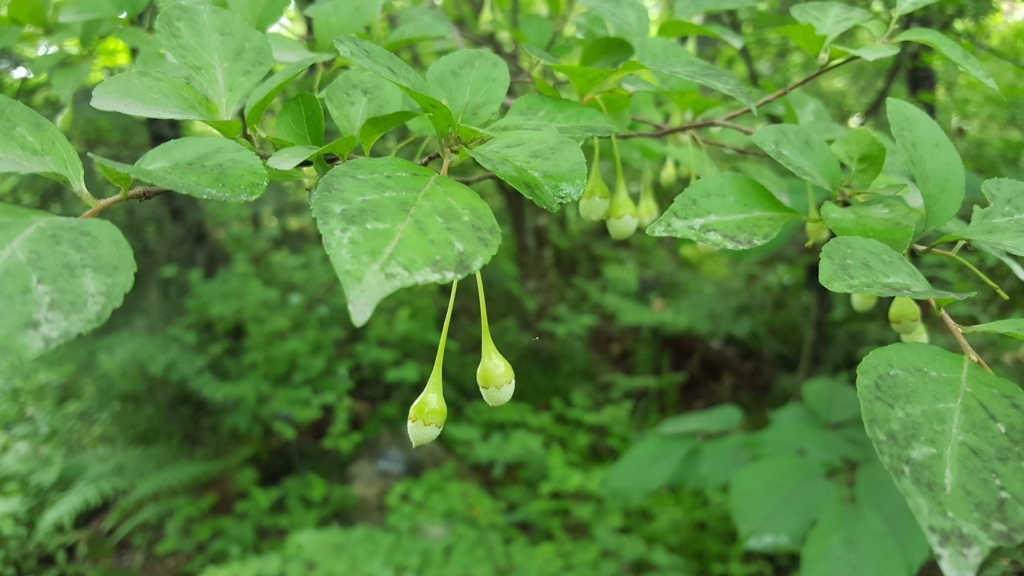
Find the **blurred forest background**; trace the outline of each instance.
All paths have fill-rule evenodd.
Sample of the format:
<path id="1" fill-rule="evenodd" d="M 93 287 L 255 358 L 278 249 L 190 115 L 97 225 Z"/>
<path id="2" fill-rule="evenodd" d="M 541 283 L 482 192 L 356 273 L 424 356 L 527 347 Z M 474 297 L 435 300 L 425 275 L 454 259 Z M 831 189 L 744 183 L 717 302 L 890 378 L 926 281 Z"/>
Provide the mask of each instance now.
<path id="1" fill-rule="evenodd" d="M 474 379 L 480 337 L 476 296 L 467 288 L 456 301 L 445 369 L 449 417 L 439 442 L 413 451 L 404 433 L 406 412 L 428 378 L 449 289 L 426 285 L 387 297 L 365 329 L 353 329 L 340 285 L 326 257 L 301 183 L 276 182 L 261 200 L 243 205 L 209 202 L 174 194 L 104 212 L 126 233 L 140 265 L 135 287 L 107 325 L 0 379 L 0 575 L 473 575 L 506 574 L 551 575 L 684 574 L 754 576 L 796 573 L 800 547 L 757 552 L 737 537 L 738 489 L 785 512 L 799 506 L 807 491 L 756 465 L 767 456 L 791 455 L 824 467 L 837 491 L 863 490 L 853 479 L 876 478 L 874 493 L 900 529 L 910 573 L 939 574 L 916 527 L 879 464 L 859 422 L 852 371 L 867 349 L 899 340 L 885 320 L 885 306 L 863 315 L 817 285 L 816 256 L 798 222 L 763 248 L 737 253 L 708 250 L 692 242 L 638 235 L 621 244 L 568 208 L 548 214 L 495 180 L 474 185 L 495 210 L 506 236 L 500 252 L 484 270 L 493 336 L 518 373 L 513 402 L 494 411 L 481 401 Z M 1024 3 L 1010 0 L 942 0 L 911 17 L 956 38 L 977 56 L 1002 89 L 994 92 L 929 49 L 907 43 L 896 59 L 857 63 L 817 80 L 768 111 L 829 132 L 851 124 L 885 127 L 884 98 L 895 96 L 922 105 L 950 133 L 968 169 L 968 198 L 980 198 L 979 183 L 993 176 L 1024 179 Z M 79 149 L 124 162 L 169 139 L 210 130 L 199 123 L 138 119 L 89 107 L 91 88 L 105 77 L 160 55 L 144 33 L 159 6 L 143 9 L 132 28 L 119 20 L 58 21 L 62 0 L 0 0 L 0 90 L 55 120 Z M 537 20 L 556 21 L 561 2 L 534 0 L 387 0 L 376 33 L 397 35 L 396 53 L 423 67 L 461 42 L 512 51 Z M 698 17 L 726 39 L 680 35 L 698 55 L 769 91 L 816 70 L 818 56 L 802 49 L 785 1 L 720 3 L 739 8 Z M 683 139 L 623 149 L 625 154 L 675 157 L 680 181 L 655 190 L 663 207 L 696 175 L 749 162 L 744 154 Z M 294 1 L 275 28 L 278 52 L 333 48 L 308 27 L 329 31 L 345 15 L 346 0 Z M 1024 270 L 976 253 L 981 266 L 1013 299 L 979 299 L 957 304 L 958 318 L 981 321 L 1024 315 Z M 39 176 L 0 175 L 0 199 L 74 216 L 81 208 L 59 185 Z M 998 373 L 1024 382 L 1024 350 L 1016 340 L 977 336 L 977 345 Z M 952 290 L 978 290 L 978 281 L 946 260 L 921 264 Z M 759 178 L 798 201 L 807 194 L 802 181 L 761 165 Z M 1008 549 L 989 562 L 986 574 L 1019 574 L 1021 553 Z M 329 65 L 297 79 L 290 93 L 327 85 L 338 71 Z M 566 54 L 586 43 L 586 21 L 577 10 L 567 22 Z M 654 23 L 673 23 L 666 1 L 647 0 Z M 928 318 L 934 344 L 957 349 L 936 318 Z M 86 161 L 90 187 L 112 191 Z M 396 131 L 379 143 L 393 149 L 408 135 Z M 880 13 L 892 2 L 851 2 Z M 793 531 L 802 537 L 811 522 L 797 519 Z"/>

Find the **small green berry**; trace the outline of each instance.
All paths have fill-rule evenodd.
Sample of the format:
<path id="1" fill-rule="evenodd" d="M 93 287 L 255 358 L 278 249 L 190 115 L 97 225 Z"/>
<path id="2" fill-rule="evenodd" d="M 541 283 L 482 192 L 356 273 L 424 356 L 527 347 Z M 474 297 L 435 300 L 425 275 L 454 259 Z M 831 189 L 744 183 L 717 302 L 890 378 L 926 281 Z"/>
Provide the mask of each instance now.
<path id="1" fill-rule="evenodd" d="M 921 313 L 919 306 L 910 298 L 902 296 L 898 296 L 893 299 L 888 311 L 888 319 L 893 330 L 902 335 L 908 335 L 916 331 L 920 325 Z"/>
<path id="2" fill-rule="evenodd" d="M 860 294 L 856 293 L 851 295 L 850 299 L 852 308 L 857 312 L 864 313 L 870 311 L 877 305 L 877 297 L 870 294 Z"/>

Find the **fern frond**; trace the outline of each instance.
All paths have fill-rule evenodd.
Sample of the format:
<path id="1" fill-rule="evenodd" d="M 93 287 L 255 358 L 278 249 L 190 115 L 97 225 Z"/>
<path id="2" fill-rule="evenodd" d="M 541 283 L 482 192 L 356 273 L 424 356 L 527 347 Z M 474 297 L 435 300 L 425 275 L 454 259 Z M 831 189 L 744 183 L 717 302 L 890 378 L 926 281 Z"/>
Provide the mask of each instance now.
<path id="1" fill-rule="evenodd" d="M 36 537 L 47 534 L 58 528 L 71 528 L 75 520 L 81 513 L 98 508 L 112 499 L 119 494 L 127 490 L 130 485 L 124 478 L 102 478 L 83 481 L 76 483 L 55 502 L 42 513 L 36 525 Z"/>

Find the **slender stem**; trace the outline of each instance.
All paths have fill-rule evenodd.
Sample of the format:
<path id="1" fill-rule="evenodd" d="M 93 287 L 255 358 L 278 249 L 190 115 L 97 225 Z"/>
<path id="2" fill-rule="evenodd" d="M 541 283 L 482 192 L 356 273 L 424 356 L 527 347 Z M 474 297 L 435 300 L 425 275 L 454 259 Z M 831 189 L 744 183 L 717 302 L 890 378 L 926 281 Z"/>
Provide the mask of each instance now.
<path id="1" fill-rule="evenodd" d="M 944 309 L 939 307 L 934 299 L 928 299 L 929 303 L 933 309 L 939 312 L 944 323 L 961 347 L 964 353 L 968 358 L 977 363 L 986 371 L 992 375 L 993 371 L 971 346 L 963 335 L 960 327 L 949 315 Z"/>
<path id="2" fill-rule="evenodd" d="M 483 181 L 497 179 L 497 175 L 491 172 L 486 172 L 475 176 L 465 177 L 450 177 L 456 181 L 467 185 L 471 185 Z"/>
<path id="3" fill-rule="evenodd" d="M 454 280 L 452 284 L 450 299 L 443 326 L 442 333 L 433 369 L 433 374 L 439 374 L 442 369 L 444 354 L 452 312 L 456 295 L 458 280 Z M 432 377 L 430 381 L 434 381 Z"/>
<path id="4" fill-rule="evenodd" d="M 79 216 L 80 219 L 84 219 L 93 218 L 108 207 L 126 200 L 132 200 L 145 201 L 170 192 L 172 191 L 163 188 L 153 187 L 138 187 L 131 190 L 126 194 L 120 194 L 100 200 L 98 204 Z"/>
<path id="5" fill-rule="evenodd" d="M 449 151 L 446 148 L 443 155 L 442 167 L 439 173 L 443 176 L 447 176 L 450 165 L 451 160 Z"/>
<path id="6" fill-rule="evenodd" d="M 734 128 L 735 125 L 726 126 L 722 124 L 751 112 L 754 108 L 748 105 L 715 119 L 705 120 L 649 132 L 627 133 L 619 134 L 620 138 L 624 139 L 644 137 L 657 138 L 680 132 L 685 132 L 709 127 L 718 126 Z M 754 106 L 760 107 L 779 99 L 819 77 L 848 63 L 860 59 L 857 57 L 851 57 L 819 69 L 813 73 L 773 93 L 762 98 Z"/>
<path id="7" fill-rule="evenodd" d="M 480 305 L 481 323 L 482 337 L 484 347 L 488 344 L 493 344 L 489 330 L 489 325 L 487 313 L 483 282 L 482 281 L 482 276 L 478 270 L 475 275 L 477 281 Z"/>
<path id="8" fill-rule="evenodd" d="M 998 285 L 968 261 L 953 252 L 946 251 L 915 244 L 912 248 L 920 254 L 931 253 L 953 259 L 967 268 L 982 280 L 985 284 L 991 288 L 1004 300 L 1009 300 L 1010 298 Z"/>
<path id="9" fill-rule="evenodd" d="M 617 142 L 616 137 L 612 135 L 611 140 L 616 170 L 617 180 L 617 184 L 625 183 L 622 167 L 619 149 Z"/>

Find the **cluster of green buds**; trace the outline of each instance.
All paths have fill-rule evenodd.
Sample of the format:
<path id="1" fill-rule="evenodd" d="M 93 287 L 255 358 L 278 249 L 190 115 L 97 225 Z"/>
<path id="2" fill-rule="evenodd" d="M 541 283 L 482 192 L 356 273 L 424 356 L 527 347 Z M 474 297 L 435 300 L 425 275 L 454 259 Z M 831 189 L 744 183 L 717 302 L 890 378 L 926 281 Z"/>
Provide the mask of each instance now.
<path id="1" fill-rule="evenodd" d="M 611 141 L 615 157 L 616 171 L 616 184 L 614 194 L 610 196 L 600 170 L 600 149 L 598 139 L 594 139 L 594 153 L 591 169 L 585 189 L 578 206 L 581 217 L 589 221 L 605 220 L 606 226 L 610 236 L 618 241 L 630 238 L 636 231 L 639 226 L 648 226 L 660 216 L 660 210 L 654 194 L 653 179 L 649 169 L 644 169 L 642 178 L 639 207 L 632 199 L 625 179 L 616 139 L 612 137 Z M 673 162 L 671 169 L 673 183 L 675 178 L 675 166 Z M 662 174 L 665 179 L 664 168 Z"/>
<path id="2" fill-rule="evenodd" d="M 423 391 L 410 407 L 407 425 L 408 434 L 414 448 L 429 443 L 439 436 L 447 418 L 447 406 L 444 399 L 442 378 L 444 353 L 458 282 L 454 281 L 433 368 Z M 515 374 L 510 364 L 496 348 L 489 330 L 483 284 L 481 275 L 477 271 L 476 276 L 479 291 L 482 335 L 481 360 L 476 373 L 477 381 L 482 397 L 492 407 L 500 406 L 510 401 L 515 389 Z"/>

